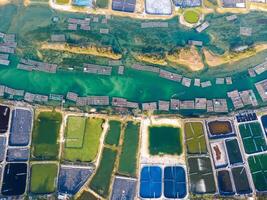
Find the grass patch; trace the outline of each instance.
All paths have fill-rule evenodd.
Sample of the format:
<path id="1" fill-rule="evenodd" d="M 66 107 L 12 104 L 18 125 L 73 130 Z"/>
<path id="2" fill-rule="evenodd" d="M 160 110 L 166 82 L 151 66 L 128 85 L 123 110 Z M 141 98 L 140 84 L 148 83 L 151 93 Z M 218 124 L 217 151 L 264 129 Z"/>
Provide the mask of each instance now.
<path id="1" fill-rule="evenodd" d="M 182 136 L 179 128 L 172 127 L 168 126 L 150 126 L 149 129 L 149 150 L 151 155 L 169 154 L 174 155 L 176 154 L 179 155 L 181 154 L 183 150 L 182 145 L 183 144 L 182 140 Z"/>
<path id="2" fill-rule="evenodd" d="M 65 160 L 72 161 L 90 162 L 94 160 L 97 154 L 99 146 L 99 140 L 103 130 L 102 127 L 103 122 L 104 124 L 104 119 L 94 118 L 88 118 L 85 123 L 85 128 L 79 127 L 84 131 L 84 135 L 82 141 L 82 147 L 78 146 L 80 144 L 76 143 L 78 147 L 72 146 L 74 147 L 65 146 L 64 151 L 63 157 Z M 79 119 L 74 119 L 74 121 L 72 121 L 72 125 L 77 120 L 78 120 L 80 124 L 84 124 L 82 121 L 82 119 L 78 118 Z M 73 128 L 76 129 L 77 127 Z M 75 123 L 74 126 L 76 126 Z"/>
<path id="3" fill-rule="evenodd" d="M 68 116 L 67 124 L 65 140 L 65 146 L 68 148 L 72 148 L 70 147 L 77 148 L 82 148 L 83 144 L 83 139 L 85 131 L 86 119 L 85 117 L 70 116 L 69 118 Z"/>
<path id="4" fill-rule="evenodd" d="M 55 184 L 56 181 L 54 180 L 57 178 L 57 174 L 58 168 L 57 164 L 45 164 L 41 163 L 43 164 L 33 164 L 31 168 L 31 175 L 30 188 L 30 192 L 37 194 L 44 194 L 53 193 L 55 190 L 56 185 Z"/>
<path id="5" fill-rule="evenodd" d="M 56 3 L 59 4 L 68 4 L 70 0 L 56 0 Z"/>
<path id="6" fill-rule="evenodd" d="M 186 10 L 183 15 L 186 22 L 191 23 L 189 24 L 193 24 L 197 23 L 200 17 L 200 15 L 197 11 L 191 10 Z"/>
<path id="7" fill-rule="evenodd" d="M 111 120 L 109 123 L 110 126 L 106 136 L 105 141 L 106 144 L 118 146 L 121 132 L 121 122 L 119 121 Z"/>
<path id="8" fill-rule="evenodd" d="M 108 6 L 109 0 L 96 0 L 96 6 L 99 8 L 108 8 Z"/>
<path id="9" fill-rule="evenodd" d="M 56 112 L 52 111 L 54 112 L 41 112 L 38 116 L 34 123 L 33 139 L 32 144 L 33 157 L 37 159 L 48 160 L 54 160 L 58 158 L 59 149 L 59 145 L 58 140 L 60 128 L 62 120 L 62 116 L 60 113 Z"/>
<path id="10" fill-rule="evenodd" d="M 122 152 L 120 158 L 119 167 L 118 172 L 125 175 L 136 176 L 137 155 L 139 140 L 139 135 L 140 123 L 136 124 L 135 124 L 132 122 L 128 122 L 125 131 L 124 139 L 122 148 Z"/>
<path id="11" fill-rule="evenodd" d="M 203 124 L 200 122 L 187 122 L 189 123 L 185 123 L 185 132 L 186 140 L 187 152 L 191 154 L 200 154 L 207 153 L 207 148 L 204 133 Z"/>
<path id="12" fill-rule="evenodd" d="M 103 151 L 102 156 L 99 167 L 98 168 L 90 184 L 90 188 L 100 195 L 106 198 L 108 196 L 110 184 L 111 182 L 112 174 L 114 166 L 117 153 L 117 152 L 107 148 L 104 148 Z"/>

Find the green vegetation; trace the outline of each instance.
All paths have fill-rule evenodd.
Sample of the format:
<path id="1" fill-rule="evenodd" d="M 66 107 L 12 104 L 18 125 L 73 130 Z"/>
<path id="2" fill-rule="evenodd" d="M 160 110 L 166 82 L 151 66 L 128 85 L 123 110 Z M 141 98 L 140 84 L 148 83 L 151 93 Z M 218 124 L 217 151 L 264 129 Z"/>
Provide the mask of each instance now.
<path id="1" fill-rule="evenodd" d="M 67 120 L 66 134 L 65 137 L 65 146 L 68 148 L 82 148 L 83 144 L 85 129 L 86 123 L 86 119 L 85 117 L 69 116 Z"/>
<path id="2" fill-rule="evenodd" d="M 56 3 L 59 4 L 68 4 L 70 0 L 56 0 Z"/>
<path id="3" fill-rule="evenodd" d="M 120 156 L 120 159 L 118 172 L 121 174 L 127 175 L 135 177 L 136 175 L 137 159 L 137 155 L 139 143 L 139 134 L 140 124 L 134 124 L 134 122 L 128 122 L 125 131 L 123 144 L 122 148 L 122 152 Z"/>
<path id="4" fill-rule="evenodd" d="M 81 130 L 85 130 L 84 135 L 82 139 L 82 146 L 80 146 L 78 142 L 76 148 L 75 146 L 69 147 L 68 145 L 64 147 L 63 159 L 70 161 L 90 162 L 94 160 L 97 154 L 99 146 L 99 140 L 103 130 L 102 127 L 103 122 L 104 124 L 104 119 L 94 118 L 88 118 L 85 123 L 85 128 L 81 127 L 80 126 Z M 82 119 L 80 118 L 71 119 L 70 123 L 74 124 L 77 119 L 82 126 L 84 124 Z M 80 138 L 81 132 L 77 138 Z"/>
<path id="5" fill-rule="evenodd" d="M 104 148 L 103 151 L 101 161 L 99 166 L 90 184 L 90 188 L 92 189 L 100 195 L 104 197 L 107 197 L 108 195 L 110 185 L 114 166 L 117 153 L 117 152 L 112 150 L 108 148 Z"/>
<path id="6" fill-rule="evenodd" d="M 62 117 L 60 113 L 54 111 L 52 112 L 40 112 L 37 117 L 37 118 L 34 123 L 34 127 L 32 143 L 32 152 L 33 158 L 44 160 L 54 160 L 58 158 L 59 149 L 59 145 L 58 140 L 60 128 L 62 120 Z"/>
<path id="7" fill-rule="evenodd" d="M 118 146 L 120 138 L 121 130 L 121 122 L 119 121 L 111 120 L 109 123 L 110 126 L 106 136 L 105 141 L 106 144 Z"/>
<path id="8" fill-rule="evenodd" d="M 99 8 L 108 8 L 109 0 L 96 0 L 96 6 Z"/>
<path id="9" fill-rule="evenodd" d="M 182 154 L 183 150 L 182 144 L 183 145 L 182 135 L 180 131 L 180 128 L 177 128 L 169 126 L 152 126 L 150 127 L 149 128 L 149 150 L 151 155 L 168 154 L 174 155 L 175 154 L 179 155 Z"/>
<path id="10" fill-rule="evenodd" d="M 31 167 L 31 177 L 30 188 L 30 192 L 37 194 L 45 194 L 52 193 L 55 191 L 56 185 L 55 186 L 57 176 L 58 168 L 57 164 L 46 164 L 43 163 L 39 164 L 33 164 Z"/>
<path id="11" fill-rule="evenodd" d="M 252 123 L 248 123 L 239 125 L 239 128 L 243 143 L 245 151 L 248 154 L 256 153 L 257 152 L 261 152 L 267 150 L 267 147 L 265 139 L 262 132 L 261 126 L 259 122 L 250 122 Z"/>
<path id="12" fill-rule="evenodd" d="M 193 24 L 197 23 L 200 17 L 200 15 L 197 11 L 193 10 L 186 10 L 183 15 L 186 22 L 191 23 L 189 24 Z"/>
<path id="13" fill-rule="evenodd" d="M 204 132 L 203 125 L 201 122 L 186 122 L 185 125 L 184 130 L 185 128 L 186 143 L 187 149 L 187 153 L 192 154 L 200 154 L 207 153 L 207 149 Z"/>

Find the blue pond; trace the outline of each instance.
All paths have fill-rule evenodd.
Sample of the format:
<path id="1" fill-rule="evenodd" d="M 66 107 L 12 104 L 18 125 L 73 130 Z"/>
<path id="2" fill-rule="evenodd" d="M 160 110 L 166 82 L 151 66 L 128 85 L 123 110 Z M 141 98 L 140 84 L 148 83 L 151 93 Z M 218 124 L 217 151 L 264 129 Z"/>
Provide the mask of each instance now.
<path id="1" fill-rule="evenodd" d="M 267 115 L 265 115 L 261 117 L 261 121 L 264 129 L 265 134 L 267 135 Z"/>
<path id="2" fill-rule="evenodd" d="M 93 1 L 91 0 L 73 0 L 72 3 L 73 1 L 73 5 L 79 6 L 83 6 L 92 7 L 93 5 Z"/>
<path id="3" fill-rule="evenodd" d="M 162 170 L 160 167 L 156 166 L 145 166 L 147 167 L 143 167 L 141 172 L 140 189 L 140 196 L 143 198 L 157 198 L 161 197 L 162 191 Z"/>
<path id="4" fill-rule="evenodd" d="M 164 196 L 167 198 L 183 198 L 187 195 L 186 180 L 186 176 L 184 168 L 179 166 L 175 166 L 173 167 L 166 167 L 164 170 Z"/>

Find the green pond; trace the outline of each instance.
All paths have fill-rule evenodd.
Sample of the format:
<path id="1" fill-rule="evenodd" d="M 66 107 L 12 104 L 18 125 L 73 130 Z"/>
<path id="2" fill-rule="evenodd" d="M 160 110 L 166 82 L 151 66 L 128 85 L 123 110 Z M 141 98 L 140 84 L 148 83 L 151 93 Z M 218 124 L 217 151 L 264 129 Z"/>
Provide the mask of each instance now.
<path id="1" fill-rule="evenodd" d="M 191 78 L 200 77 L 202 81 L 211 80 L 213 87 L 201 88 L 192 86 L 188 88 L 178 83 L 163 79 L 152 73 L 138 71 L 128 68 L 135 62 L 132 53 L 154 53 L 161 55 L 179 46 L 183 46 L 191 39 L 203 41 L 205 47 L 216 53 L 221 54 L 239 45 L 267 42 L 267 26 L 263 24 L 257 24 L 257 19 L 267 19 L 267 13 L 256 12 L 240 15 L 236 21 L 231 23 L 225 21 L 225 15 L 213 14 L 206 16 L 211 25 L 205 32 L 200 34 L 179 24 L 177 17 L 170 19 L 168 28 L 160 29 L 141 29 L 140 24 L 144 21 L 112 16 L 108 24 L 93 24 L 91 32 L 71 32 L 66 30 L 67 24 L 66 20 L 70 17 L 83 18 L 84 14 L 61 12 L 52 10 L 45 4 L 36 3 L 26 8 L 21 5 L 10 4 L 6 6 L 0 7 L 0 32 L 16 33 L 18 44 L 17 55 L 11 57 L 12 62 L 10 67 L 0 67 L 0 84 L 17 89 L 22 89 L 33 93 L 46 94 L 54 93 L 65 95 L 69 91 L 77 92 L 80 96 L 95 95 L 104 95 L 128 98 L 128 100 L 140 102 L 163 100 L 168 100 L 172 98 L 178 98 L 182 100 L 190 100 L 197 97 L 216 98 L 227 98 L 226 92 L 236 89 L 241 90 L 252 89 L 256 92 L 254 83 L 266 78 L 267 72 L 253 78 L 248 77 L 247 69 L 263 62 L 267 56 L 267 50 L 251 58 L 245 59 L 232 65 L 225 65 L 214 68 L 206 67 L 198 72 L 191 72 L 182 66 L 176 68 L 164 67 L 169 70 Z M 111 76 L 105 76 L 86 74 L 81 72 L 83 62 L 105 65 L 108 63 L 108 59 L 91 56 L 85 56 L 45 50 L 38 50 L 40 42 L 49 41 L 50 36 L 55 33 L 64 33 L 69 43 L 78 44 L 84 43 L 105 46 L 112 46 L 113 51 L 123 54 L 122 61 L 126 68 L 124 75 L 118 75 L 115 67 Z M 28 72 L 15 69 L 20 57 L 36 59 L 58 64 L 60 68 L 56 74 L 50 74 L 39 72 Z M 248 26 L 253 27 L 253 35 L 249 37 L 239 37 L 239 26 Z M 215 78 L 229 76 L 233 78 L 233 85 L 215 85 Z M 112 34 L 102 35 L 98 33 L 100 27 L 110 29 Z M 58 16 L 61 20 L 56 23 L 51 22 L 54 16 Z M 75 71 L 68 71 L 67 67 L 74 67 Z M 233 106 L 228 99 L 230 108 Z M 103 15 L 98 17 L 102 19 Z M 37 56 L 41 54 L 42 58 Z"/>
<path id="2" fill-rule="evenodd" d="M 149 150 L 151 155 L 169 154 L 173 155 L 176 154 L 180 155 L 183 151 L 183 146 L 182 148 L 183 142 L 182 135 L 179 128 L 172 127 L 166 126 L 153 126 L 149 127 Z"/>

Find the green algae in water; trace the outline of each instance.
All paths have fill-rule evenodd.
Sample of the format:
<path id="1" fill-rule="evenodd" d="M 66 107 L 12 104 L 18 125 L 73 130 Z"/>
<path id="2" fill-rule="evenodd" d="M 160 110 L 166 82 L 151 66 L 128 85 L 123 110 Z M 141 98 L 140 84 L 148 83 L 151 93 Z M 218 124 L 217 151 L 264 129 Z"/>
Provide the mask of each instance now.
<path id="1" fill-rule="evenodd" d="M 182 137 L 180 128 L 177 128 L 169 126 L 152 126 L 150 127 L 149 128 L 149 150 L 151 155 L 169 154 L 172 155 L 178 154 L 178 155 L 182 154 L 183 150 L 182 144 L 183 145 Z"/>

